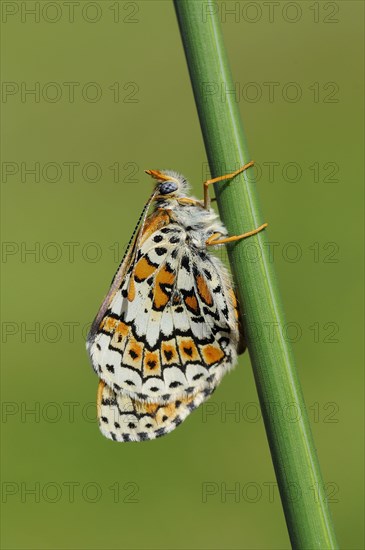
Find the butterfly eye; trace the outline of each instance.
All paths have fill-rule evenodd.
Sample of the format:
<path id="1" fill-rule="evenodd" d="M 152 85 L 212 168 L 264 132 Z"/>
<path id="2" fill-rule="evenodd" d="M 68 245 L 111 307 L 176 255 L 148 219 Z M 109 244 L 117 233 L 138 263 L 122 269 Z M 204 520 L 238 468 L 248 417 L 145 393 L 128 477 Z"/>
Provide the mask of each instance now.
<path id="1" fill-rule="evenodd" d="M 167 181 L 167 182 L 162 183 L 159 188 L 159 191 L 161 195 L 169 194 L 177 190 L 179 188 L 178 187 L 177 183 L 171 181 Z"/>

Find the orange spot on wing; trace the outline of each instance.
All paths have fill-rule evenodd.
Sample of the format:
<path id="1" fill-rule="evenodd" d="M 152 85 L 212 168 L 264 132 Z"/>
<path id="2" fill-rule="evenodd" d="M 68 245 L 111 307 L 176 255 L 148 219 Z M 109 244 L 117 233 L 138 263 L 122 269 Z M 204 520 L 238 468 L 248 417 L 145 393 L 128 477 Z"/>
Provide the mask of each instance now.
<path id="1" fill-rule="evenodd" d="M 149 263 L 147 259 L 144 257 L 137 262 L 134 272 L 134 275 L 135 279 L 139 281 L 143 281 L 146 279 L 155 272 L 156 268 L 155 266 Z"/>
<path id="2" fill-rule="evenodd" d="M 167 284 L 172 286 L 175 280 L 175 273 L 171 272 L 164 266 L 159 272 L 156 278 L 156 284 Z"/>
<path id="3" fill-rule="evenodd" d="M 195 295 L 189 295 L 191 296 L 186 296 L 184 299 L 185 303 L 188 307 L 191 310 L 195 313 L 198 313 L 199 310 L 198 303 L 197 299 Z"/>
<path id="4" fill-rule="evenodd" d="M 135 284 L 134 279 L 135 278 L 131 277 L 129 282 L 128 295 L 127 294 L 128 301 L 132 302 L 134 300 L 135 296 Z"/>
<path id="5" fill-rule="evenodd" d="M 106 332 L 110 333 L 114 333 L 115 327 L 118 322 L 118 320 L 114 318 L 110 317 L 104 317 L 100 324 L 100 329 L 104 330 Z"/>
<path id="6" fill-rule="evenodd" d="M 99 328 L 110 334 L 118 333 L 119 334 L 124 337 L 128 334 L 129 330 L 129 327 L 124 323 L 112 317 L 107 316 L 103 319 Z"/>
<path id="7" fill-rule="evenodd" d="M 225 356 L 222 350 L 214 345 L 208 344 L 209 345 L 202 346 L 201 349 L 205 363 L 209 366 L 222 360 Z"/>
<path id="8" fill-rule="evenodd" d="M 115 328 L 115 332 L 125 337 L 128 335 L 130 329 L 129 328 L 126 324 L 120 321 L 119 320 Z"/>
<path id="9" fill-rule="evenodd" d="M 159 209 L 159 210 L 151 214 L 147 219 L 145 223 L 141 241 L 141 244 L 147 240 L 149 236 L 150 236 L 156 231 L 169 224 L 170 222 L 170 217 L 167 210 Z"/>
<path id="10" fill-rule="evenodd" d="M 168 420 L 169 418 L 171 421 L 171 418 L 175 417 L 175 410 L 176 412 L 175 402 L 173 402 L 161 407 L 160 407 L 156 413 L 156 421 L 158 424 L 162 424 Z M 166 415 L 167 419 L 163 420 L 163 419 Z"/>
<path id="11" fill-rule="evenodd" d="M 179 351 L 181 358 L 184 362 L 197 361 L 201 359 L 197 348 L 193 340 L 189 338 L 185 338 L 183 339 L 179 339 Z"/>
<path id="12" fill-rule="evenodd" d="M 166 305 L 169 299 L 169 296 L 164 293 L 159 286 L 155 288 L 154 297 L 154 306 L 156 309 L 160 309 Z"/>
<path id="13" fill-rule="evenodd" d="M 168 302 L 170 298 L 170 293 L 165 292 L 163 285 L 168 285 L 172 287 L 175 281 L 175 273 L 171 272 L 164 266 L 159 271 L 155 280 L 154 301 L 154 305 L 156 309 L 160 309 L 165 306 Z"/>
<path id="14" fill-rule="evenodd" d="M 143 404 L 144 412 L 148 414 L 155 415 L 158 409 L 159 405 L 160 404 L 152 403 L 145 403 Z"/>
<path id="15" fill-rule="evenodd" d="M 140 355 L 142 351 L 142 346 L 139 344 L 134 340 L 135 341 L 131 341 L 130 346 L 130 351 L 134 354 L 138 356 L 140 356 Z"/>
<path id="16" fill-rule="evenodd" d="M 231 288 L 229 291 L 229 294 L 231 299 L 234 310 L 235 319 L 237 320 L 239 319 L 239 315 L 238 304 L 237 299 L 235 293 Z"/>
<path id="17" fill-rule="evenodd" d="M 155 352 L 150 352 L 146 351 L 144 357 L 143 363 L 144 369 L 144 374 L 149 375 L 159 375 L 161 371 L 160 361 L 159 358 L 159 354 L 156 350 Z"/>
<path id="18" fill-rule="evenodd" d="M 161 352 L 162 364 L 167 364 L 180 363 L 179 358 L 175 343 L 172 341 L 168 341 L 170 342 L 162 342 L 161 347 Z"/>
<path id="19" fill-rule="evenodd" d="M 129 333 L 130 329 L 125 323 L 118 321 L 115 327 L 113 335 L 111 342 L 112 347 L 119 348 L 117 349 L 123 350 L 125 345 L 126 339 Z"/>
<path id="20" fill-rule="evenodd" d="M 137 369 L 141 369 L 142 361 L 143 349 L 143 345 L 135 340 L 135 338 L 131 338 L 127 343 L 123 356 L 123 364 L 131 366 Z"/>
<path id="21" fill-rule="evenodd" d="M 193 394 L 187 397 L 183 397 L 179 398 L 179 400 L 171 402 L 161 406 L 161 404 L 155 403 L 149 403 L 136 400 L 132 400 L 136 413 L 141 414 L 149 414 L 156 423 L 156 427 L 166 425 L 166 423 L 170 423 L 176 417 L 179 412 L 179 407 L 182 404 L 187 405 L 193 401 L 197 394 Z M 178 401 L 179 405 L 177 408 L 176 404 Z"/>
<path id="22" fill-rule="evenodd" d="M 213 304 L 213 300 L 206 281 L 204 277 L 200 274 L 196 277 L 198 292 L 200 296 L 205 303 L 210 306 Z"/>

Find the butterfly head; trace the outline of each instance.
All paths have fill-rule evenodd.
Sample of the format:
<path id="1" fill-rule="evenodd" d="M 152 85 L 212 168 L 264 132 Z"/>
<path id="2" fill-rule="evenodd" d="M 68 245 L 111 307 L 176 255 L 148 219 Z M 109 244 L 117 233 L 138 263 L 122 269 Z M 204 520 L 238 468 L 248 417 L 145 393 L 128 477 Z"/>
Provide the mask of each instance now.
<path id="1" fill-rule="evenodd" d="M 155 189 L 155 197 L 157 200 L 160 199 L 166 200 L 185 196 L 188 189 L 188 183 L 186 179 L 182 175 L 170 170 L 165 170 L 161 171 L 157 170 L 146 170 L 145 172 L 153 177 L 157 182 Z"/>

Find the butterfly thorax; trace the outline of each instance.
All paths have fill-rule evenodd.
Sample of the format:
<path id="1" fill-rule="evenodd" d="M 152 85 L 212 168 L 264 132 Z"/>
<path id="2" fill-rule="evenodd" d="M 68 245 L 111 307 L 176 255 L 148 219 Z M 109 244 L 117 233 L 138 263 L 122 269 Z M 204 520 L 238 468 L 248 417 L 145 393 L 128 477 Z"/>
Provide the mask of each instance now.
<path id="1" fill-rule="evenodd" d="M 176 224 L 184 231 L 186 240 L 198 248 L 205 248 L 207 239 L 216 233 L 223 235 L 227 235 L 227 231 L 225 227 L 222 223 L 213 209 L 205 209 L 200 204 L 198 200 L 192 197 L 188 197 L 197 204 L 183 204 L 179 199 L 187 198 L 182 195 L 181 197 L 157 200 L 155 210 L 164 210 L 168 212 L 171 222 Z"/>

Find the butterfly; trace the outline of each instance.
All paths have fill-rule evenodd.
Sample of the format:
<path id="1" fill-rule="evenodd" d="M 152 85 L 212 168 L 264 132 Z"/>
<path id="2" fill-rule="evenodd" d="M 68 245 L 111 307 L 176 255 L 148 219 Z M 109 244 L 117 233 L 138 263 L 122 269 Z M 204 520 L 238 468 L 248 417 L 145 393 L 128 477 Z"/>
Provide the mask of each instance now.
<path id="1" fill-rule="evenodd" d="M 121 263 L 87 337 L 87 349 L 94 369 L 99 378 L 97 401 L 98 418 L 100 430 L 107 438 L 121 442 L 151 440 L 170 432 L 211 395 L 223 377 L 235 365 L 237 354 L 245 350 L 240 328 L 238 307 L 231 276 L 219 258 L 208 251 L 210 247 L 219 246 L 257 233 L 265 228 L 267 224 L 243 235 L 229 237 L 226 228 L 210 205 L 209 184 L 232 178 L 254 164 L 250 162 L 234 173 L 204 182 L 204 201 L 189 196 L 189 184 L 183 176 L 171 170 L 146 170 L 157 181 L 154 190 L 143 210 Z"/>

